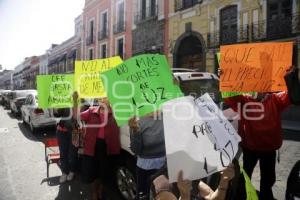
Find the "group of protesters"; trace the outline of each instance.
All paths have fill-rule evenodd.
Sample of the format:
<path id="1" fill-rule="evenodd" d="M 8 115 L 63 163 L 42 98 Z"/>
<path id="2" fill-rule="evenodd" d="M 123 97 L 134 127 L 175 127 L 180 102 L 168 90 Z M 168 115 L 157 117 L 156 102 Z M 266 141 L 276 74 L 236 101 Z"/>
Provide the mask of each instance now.
<path id="1" fill-rule="evenodd" d="M 70 181 L 74 178 L 78 161 L 78 149 L 82 147 L 81 174 L 82 181 L 91 185 L 93 200 L 104 199 L 104 184 L 110 178 L 107 172 L 110 168 L 109 164 L 114 157 L 120 154 L 120 131 L 115 120 L 107 98 L 99 99 L 97 105 L 86 108 L 80 108 L 78 104 L 78 93 L 73 94 L 74 109 L 57 109 L 57 116 L 62 118 L 57 126 L 57 136 L 59 143 L 62 175 L 59 183 Z M 281 147 L 283 139 L 281 124 L 281 114 L 291 103 L 288 92 L 279 92 L 277 93 L 259 93 L 254 96 L 242 95 L 227 98 L 224 100 L 234 111 L 238 111 L 238 104 L 243 105 L 251 102 L 260 103 L 264 108 L 262 117 L 258 120 L 249 120 L 241 115 L 239 121 L 238 132 L 242 139 L 240 146 L 243 153 L 243 168 L 250 178 L 257 163 L 259 160 L 261 173 L 259 199 L 266 200 L 274 199 L 272 188 L 276 179 L 275 167 L 276 163 L 276 151 Z M 178 179 L 176 184 L 170 184 L 168 180 L 166 152 L 162 114 L 159 110 L 142 117 L 132 117 L 128 122 L 130 129 L 130 147 L 137 159 L 136 166 L 137 200 L 148 199 L 152 196 L 156 199 L 164 200 L 175 199 L 188 200 L 192 198 L 195 188 L 192 181 L 183 179 L 184 171 L 178 172 Z M 199 198 L 212 200 L 217 199 L 246 199 L 245 184 L 240 175 L 240 169 L 237 159 L 219 174 L 218 183 L 214 188 L 203 180 L 199 180 L 196 185 L 196 194 Z M 257 108 L 257 104 L 247 106 L 252 108 L 252 113 L 247 113 L 253 117 L 260 116 L 261 112 L 253 112 Z"/>

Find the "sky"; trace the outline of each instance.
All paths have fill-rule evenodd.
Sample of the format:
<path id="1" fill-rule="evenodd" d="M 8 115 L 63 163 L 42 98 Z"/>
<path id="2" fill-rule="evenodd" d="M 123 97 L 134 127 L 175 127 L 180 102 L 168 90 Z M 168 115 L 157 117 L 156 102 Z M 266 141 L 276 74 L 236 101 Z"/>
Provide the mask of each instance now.
<path id="1" fill-rule="evenodd" d="M 45 53 L 53 43 L 58 44 L 66 40 L 74 35 L 74 19 L 81 14 L 84 6 L 84 0 L 0 0 L 0 63 L 3 69 L 13 69 L 24 60 L 25 57 L 29 57 L 35 55 L 41 55 Z"/>

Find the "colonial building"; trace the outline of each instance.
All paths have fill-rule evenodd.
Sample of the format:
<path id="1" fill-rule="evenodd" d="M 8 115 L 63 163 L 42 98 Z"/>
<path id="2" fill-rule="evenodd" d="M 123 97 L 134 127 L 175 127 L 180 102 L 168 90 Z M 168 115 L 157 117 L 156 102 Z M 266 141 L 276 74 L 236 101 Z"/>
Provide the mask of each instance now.
<path id="1" fill-rule="evenodd" d="M 24 68 L 23 62 L 16 67 L 15 68 L 13 74 L 13 89 L 17 90 L 22 88 L 23 82 L 22 75 L 22 71 Z"/>
<path id="2" fill-rule="evenodd" d="M 85 0 L 85 6 L 83 12 L 83 59 L 88 60 L 99 58 L 104 58 L 113 56 L 118 55 L 124 59 L 130 58 L 132 54 L 132 36 L 131 32 L 133 15 L 132 17 L 132 0 Z"/>
<path id="3" fill-rule="evenodd" d="M 300 0 L 255 0 L 251 1 L 245 0 L 226 0 L 222 1 L 214 0 L 177 0 L 170 1 L 169 26 L 170 47 L 169 52 L 169 61 L 176 67 L 190 68 L 202 71 L 216 72 L 217 66 L 215 55 L 219 50 L 220 45 L 240 43 L 267 41 L 294 41 L 294 50 L 293 63 L 299 66 L 300 36 Z"/>
<path id="4" fill-rule="evenodd" d="M 157 53 L 168 54 L 168 20 L 169 0 L 133 0 L 134 10 L 133 15 L 134 13 L 134 23 L 132 29 L 132 51 L 133 55 L 145 53 Z"/>
<path id="5" fill-rule="evenodd" d="M 0 89 L 12 90 L 13 88 L 13 71 L 11 70 L 2 70 L 4 71 L 0 72 Z"/>
<path id="6" fill-rule="evenodd" d="M 75 60 L 79 60 L 83 58 L 81 57 L 82 43 L 81 38 L 82 34 L 82 14 L 75 19 L 75 35 L 62 43 L 58 45 L 52 45 L 52 46 L 48 51 L 49 55 L 48 60 L 48 72 L 49 74 L 58 73 L 70 73 L 74 72 L 74 68 Z"/>

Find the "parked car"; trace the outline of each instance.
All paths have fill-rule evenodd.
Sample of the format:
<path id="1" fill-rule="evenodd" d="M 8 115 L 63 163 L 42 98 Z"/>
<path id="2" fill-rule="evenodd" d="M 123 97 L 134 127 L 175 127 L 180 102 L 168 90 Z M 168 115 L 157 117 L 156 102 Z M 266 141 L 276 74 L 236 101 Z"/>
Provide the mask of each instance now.
<path id="1" fill-rule="evenodd" d="M 36 95 L 37 95 L 37 91 L 35 90 L 16 90 L 12 92 L 12 99 L 10 101 L 10 105 L 11 113 L 17 116 L 21 114 L 21 107 L 24 103 L 27 95 L 31 94 Z"/>
<path id="2" fill-rule="evenodd" d="M 3 104 L 5 108 L 6 109 L 10 109 L 10 100 L 14 97 L 12 95 L 13 91 L 12 91 L 8 90 L 10 91 L 4 93 L 4 96 L 3 94 L 4 100 Z"/>
<path id="3" fill-rule="evenodd" d="M 185 95 L 191 95 L 196 98 L 206 93 L 208 93 L 215 102 L 217 104 L 223 109 L 224 116 L 233 118 L 236 114 L 232 109 L 223 106 L 222 98 L 219 89 L 219 78 L 215 74 L 204 72 L 198 72 L 191 70 L 183 69 L 185 70 L 178 70 L 174 69 L 173 71 L 174 77 L 178 78 L 180 88 Z M 131 150 L 130 149 L 130 135 L 128 126 L 124 126 L 120 128 L 120 137 L 122 150 L 121 155 L 122 160 L 116 168 L 115 173 L 116 181 L 118 189 L 124 198 L 129 200 L 134 199 L 136 190 L 135 175 L 136 159 Z M 237 120 L 230 120 L 233 124 L 233 125 L 237 130 Z"/>
<path id="4" fill-rule="evenodd" d="M 53 117 L 49 109 L 42 109 L 38 108 L 38 99 L 36 94 L 28 94 L 26 98 L 24 105 L 21 108 L 22 119 L 24 124 L 28 124 L 32 133 L 35 134 L 39 128 L 49 127 L 53 127 L 56 126 L 57 120 L 57 119 Z"/>
<path id="5" fill-rule="evenodd" d="M 5 96 L 4 98 L 5 94 L 6 93 L 10 91 L 8 90 L 0 90 L 0 104 L 3 105 L 4 105 L 4 100 Z"/>

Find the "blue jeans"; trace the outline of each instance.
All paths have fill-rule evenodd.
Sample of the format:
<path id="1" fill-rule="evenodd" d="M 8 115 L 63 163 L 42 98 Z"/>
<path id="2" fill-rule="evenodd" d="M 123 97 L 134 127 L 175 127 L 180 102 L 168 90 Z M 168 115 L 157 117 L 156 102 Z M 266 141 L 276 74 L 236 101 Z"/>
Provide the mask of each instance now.
<path id="1" fill-rule="evenodd" d="M 76 170 L 78 159 L 77 149 L 72 143 L 72 134 L 69 132 L 62 132 L 57 130 L 56 133 L 57 138 L 58 140 L 60 153 L 60 157 L 61 169 L 63 173 L 68 174 L 71 170 L 71 172 L 75 172 Z"/>

